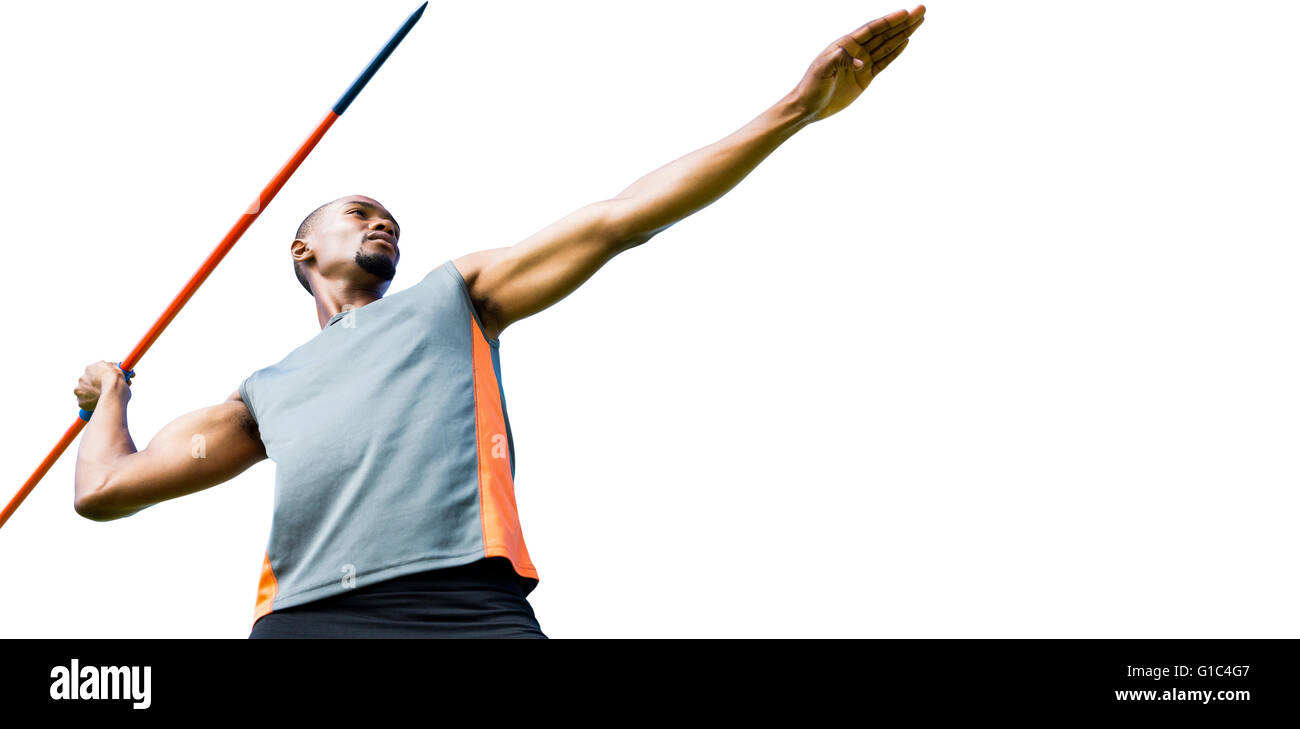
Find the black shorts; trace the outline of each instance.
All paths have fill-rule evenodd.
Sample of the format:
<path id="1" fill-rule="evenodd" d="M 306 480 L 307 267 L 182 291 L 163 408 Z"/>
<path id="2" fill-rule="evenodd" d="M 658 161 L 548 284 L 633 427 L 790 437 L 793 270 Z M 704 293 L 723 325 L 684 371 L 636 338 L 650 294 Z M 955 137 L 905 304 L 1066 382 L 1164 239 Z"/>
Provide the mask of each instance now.
<path id="1" fill-rule="evenodd" d="M 547 638 L 542 632 L 520 581 L 506 558 L 491 557 L 466 565 L 423 572 L 380 582 L 306 604 L 273 611 L 257 620 L 248 638 Z"/>

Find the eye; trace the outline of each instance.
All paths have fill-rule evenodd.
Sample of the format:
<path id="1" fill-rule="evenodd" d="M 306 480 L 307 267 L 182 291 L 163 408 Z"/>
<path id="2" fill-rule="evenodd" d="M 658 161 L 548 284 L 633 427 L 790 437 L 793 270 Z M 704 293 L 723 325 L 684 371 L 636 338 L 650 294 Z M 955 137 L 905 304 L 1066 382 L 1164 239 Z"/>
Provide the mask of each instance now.
<path id="1" fill-rule="evenodd" d="M 356 209 L 349 212 L 353 213 L 362 213 L 363 211 L 359 209 Z M 363 216 L 364 218 L 364 213 Z"/>

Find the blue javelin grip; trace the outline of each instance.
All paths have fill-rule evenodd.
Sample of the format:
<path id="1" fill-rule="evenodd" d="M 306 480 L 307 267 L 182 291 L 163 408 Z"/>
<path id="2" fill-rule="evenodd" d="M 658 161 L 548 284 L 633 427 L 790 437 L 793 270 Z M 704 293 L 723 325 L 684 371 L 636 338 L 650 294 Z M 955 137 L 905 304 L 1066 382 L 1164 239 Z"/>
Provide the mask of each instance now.
<path id="1" fill-rule="evenodd" d="M 93 412 L 83 409 L 79 409 L 79 418 L 87 422 L 89 421 Z M 134 369 L 123 372 L 127 380 L 134 376 Z M 120 370 L 123 363 L 119 362 L 118 365 Z"/>

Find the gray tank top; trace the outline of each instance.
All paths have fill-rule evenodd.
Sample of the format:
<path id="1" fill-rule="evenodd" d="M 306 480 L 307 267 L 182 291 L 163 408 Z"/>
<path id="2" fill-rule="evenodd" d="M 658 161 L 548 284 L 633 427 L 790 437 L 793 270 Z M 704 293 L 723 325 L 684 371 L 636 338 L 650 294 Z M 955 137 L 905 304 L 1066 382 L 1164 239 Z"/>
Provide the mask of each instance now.
<path id="1" fill-rule="evenodd" d="M 462 276 L 450 259 L 414 286 L 331 318 L 323 330 L 276 364 L 253 372 L 238 388 L 259 429 L 268 457 L 276 463 L 274 511 L 253 620 L 275 610 L 307 603 L 390 578 L 469 563 L 491 556 L 508 557 L 527 595 L 539 581 L 525 545 L 514 498 L 514 449 L 500 376 L 499 342 L 486 338 Z"/>

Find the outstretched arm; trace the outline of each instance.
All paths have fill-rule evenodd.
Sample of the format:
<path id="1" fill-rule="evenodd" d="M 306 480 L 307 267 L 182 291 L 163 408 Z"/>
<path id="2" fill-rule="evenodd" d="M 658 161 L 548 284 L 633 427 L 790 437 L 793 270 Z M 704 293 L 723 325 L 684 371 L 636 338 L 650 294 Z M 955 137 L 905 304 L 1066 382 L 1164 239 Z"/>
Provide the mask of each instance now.
<path id="1" fill-rule="evenodd" d="M 740 130 L 714 144 L 694 152 L 643 177 L 615 198 L 620 201 L 614 216 L 615 223 L 629 238 L 649 237 L 705 207 L 733 188 L 777 148 L 807 124 L 829 117 L 851 104 L 875 77 L 903 50 L 908 38 L 924 18 L 924 5 L 910 12 L 901 10 L 873 21 L 836 40 L 814 60 L 795 89 Z"/>
<path id="2" fill-rule="evenodd" d="M 870 22 L 833 42 L 814 59 L 796 88 L 740 130 L 715 143 L 676 160 L 639 179 L 614 198 L 586 206 L 515 246 L 477 252 L 456 260 L 491 339 L 509 324 L 548 307 L 572 292 L 615 255 L 639 244 L 710 204 L 732 189 L 787 139 L 807 125 L 829 117 L 849 106 L 904 49 L 909 37 L 923 21 L 925 8 L 920 4 L 913 11 L 900 10 Z"/>

